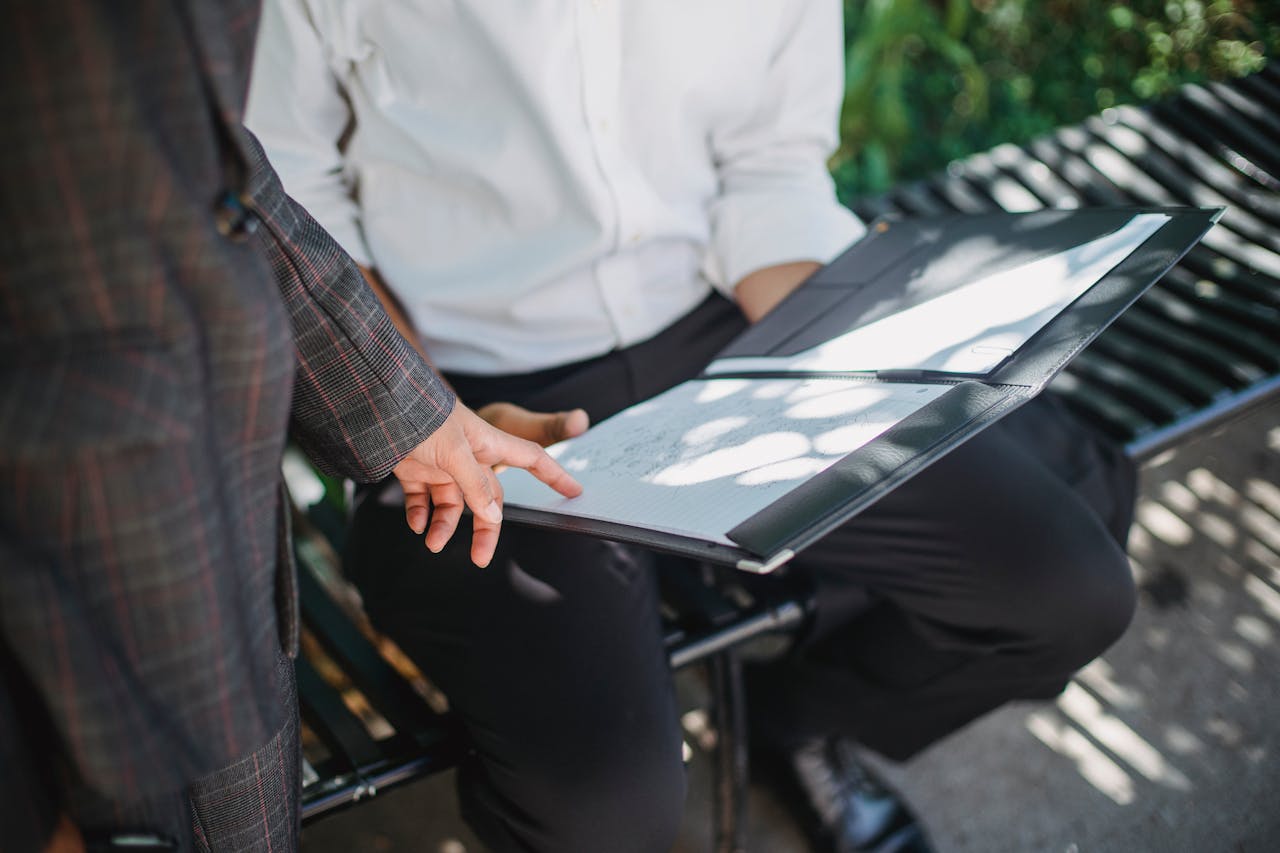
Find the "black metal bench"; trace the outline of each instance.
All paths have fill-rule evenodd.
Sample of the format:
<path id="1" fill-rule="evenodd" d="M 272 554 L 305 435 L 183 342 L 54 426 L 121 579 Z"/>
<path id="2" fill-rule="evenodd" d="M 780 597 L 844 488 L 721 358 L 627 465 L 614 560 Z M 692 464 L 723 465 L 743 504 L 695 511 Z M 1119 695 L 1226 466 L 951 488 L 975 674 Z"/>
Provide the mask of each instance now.
<path id="1" fill-rule="evenodd" d="M 867 220 L 882 215 L 923 216 L 947 213 L 1131 204 L 1225 206 L 1228 212 L 1206 238 L 1082 354 L 1049 386 L 1082 417 L 1125 445 L 1130 455 L 1143 460 L 1274 395 L 1280 388 L 1280 67 L 1272 66 L 1261 73 L 1232 83 L 1186 87 L 1178 97 L 1144 108 L 1120 107 L 1022 146 L 1006 145 L 953 164 L 946 172 L 855 203 L 853 209 Z"/>
<path id="2" fill-rule="evenodd" d="M 906 216 L 1114 204 L 1221 205 L 1229 208 L 1218 227 L 1058 378 L 1050 388 L 1089 421 L 1124 444 L 1140 460 L 1269 398 L 1280 389 L 1280 145 L 1280 68 L 1271 67 L 1252 77 L 1226 84 L 1186 87 L 1179 96 L 1146 108 L 1121 107 L 1023 146 L 1006 145 L 955 163 L 942 173 L 852 205 L 866 221 L 882 215 Z M 300 698 L 306 734 L 302 819 L 308 822 L 399 783 L 451 766 L 467 750 L 455 724 L 403 666 L 398 670 L 375 647 L 354 608 L 340 606 L 341 584 L 329 584 L 338 597 L 327 594 L 317 578 L 334 579 L 336 562 L 323 535 L 303 519 L 298 540 L 308 654 L 298 664 Z M 740 666 L 734 649 L 751 636 L 792 629 L 805 619 L 804 593 L 788 586 L 751 598 L 685 572 L 666 574 L 667 649 L 674 668 L 708 661 L 713 695 L 713 724 L 722 735 L 716 753 L 716 847 L 738 850 L 746 772 Z M 310 505 L 306 514 L 337 536 L 332 507 L 323 501 Z"/>

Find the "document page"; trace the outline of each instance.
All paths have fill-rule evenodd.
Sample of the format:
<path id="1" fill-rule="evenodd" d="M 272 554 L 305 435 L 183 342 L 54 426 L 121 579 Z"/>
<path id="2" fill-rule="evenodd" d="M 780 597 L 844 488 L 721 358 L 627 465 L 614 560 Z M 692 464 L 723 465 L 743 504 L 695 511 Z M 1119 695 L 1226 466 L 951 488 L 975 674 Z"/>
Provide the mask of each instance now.
<path id="1" fill-rule="evenodd" d="M 523 470 L 509 468 L 500 475 L 507 504 L 688 536 L 731 545 L 724 534 L 815 474 L 827 468 L 947 391 L 952 386 L 871 382 L 831 378 L 692 380 L 608 419 L 577 438 L 553 446 L 548 451 L 584 485 L 584 494 L 571 500 L 559 496 Z"/>
<path id="2" fill-rule="evenodd" d="M 790 357 L 729 358 L 716 360 L 703 373 L 707 375 L 759 372 L 818 372 L 911 369 L 980 375 L 991 371 L 1142 244 L 1171 218 L 1163 214 L 1139 214 L 1113 233 L 1081 245 L 978 280 Z"/>

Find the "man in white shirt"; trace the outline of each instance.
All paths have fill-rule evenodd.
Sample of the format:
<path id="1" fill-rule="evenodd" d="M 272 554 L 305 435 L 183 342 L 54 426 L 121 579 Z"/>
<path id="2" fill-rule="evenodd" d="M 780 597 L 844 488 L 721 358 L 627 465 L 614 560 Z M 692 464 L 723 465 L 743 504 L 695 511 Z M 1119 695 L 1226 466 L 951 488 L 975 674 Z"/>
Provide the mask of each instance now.
<path id="1" fill-rule="evenodd" d="M 646 0 L 527 0 L 521 3 L 277 1 L 265 8 L 247 117 L 290 191 L 364 267 L 375 288 L 400 311 L 402 329 L 448 377 L 463 400 L 509 430 L 549 439 L 586 428 L 579 406 L 597 421 L 696 374 L 715 352 L 862 232 L 862 225 L 836 201 L 825 161 L 834 147 L 844 77 L 839 0 Z M 843 850 L 920 841 L 901 814 L 867 838 L 851 790 L 818 784 L 805 768 L 841 773 L 844 735 L 900 760 L 1010 698 L 1051 696 L 1128 625 L 1134 592 L 1121 545 L 1131 514 L 1132 474 L 1109 448 L 1081 432 L 1048 404 L 1037 404 L 957 451 L 795 560 L 817 589 L 817 619 L 797 654 L 751 675 L 752 717 L 766 744 L 789 756 L 833 846 Z M 507 530 L 490 570 L 475 572 L 453 545 L 434 557 L 408 535 L 386 495 L 360 504 L 351 533 L 348 566 L 371 615 L 443 688 L 476 742 L 476 756 L 459 775 L 464 813 L 487 844 L 502 850 L 658 850 L 671 845 L 684 797 L 679 731 L 660 634 L 650 555 L 612 544 L 530 530 Z"/>

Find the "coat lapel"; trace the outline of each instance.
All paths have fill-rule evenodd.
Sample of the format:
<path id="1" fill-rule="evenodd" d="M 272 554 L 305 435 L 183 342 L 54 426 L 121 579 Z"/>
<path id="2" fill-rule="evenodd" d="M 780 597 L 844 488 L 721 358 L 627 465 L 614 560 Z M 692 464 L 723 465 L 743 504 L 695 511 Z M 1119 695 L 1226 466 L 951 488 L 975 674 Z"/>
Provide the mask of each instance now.
<path id="1" fill-rule="evenodd" d="M 225 131 L 225 138 L 232 150 L 228 152 L 240 162 L 242 176 L 247 175 L 248 150 L 241 127 L 260 9 L 260 0 L 184 0 L 182 6 L 192 50 L 196 56 L 214 109 Z"/>

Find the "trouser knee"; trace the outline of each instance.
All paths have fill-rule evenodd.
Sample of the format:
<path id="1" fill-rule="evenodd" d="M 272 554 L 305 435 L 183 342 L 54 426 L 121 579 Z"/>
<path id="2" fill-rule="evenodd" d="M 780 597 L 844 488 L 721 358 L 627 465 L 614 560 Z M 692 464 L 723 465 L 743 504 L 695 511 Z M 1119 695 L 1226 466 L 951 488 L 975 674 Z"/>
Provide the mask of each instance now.
<path id="1" fill-rule="evenodd" d="M 1036 621 L 1029 629 L 1045 651 L 1054 669 L 1066 672 L 1081 668 L 1100 655 L 1123 635 L 1132 620 L 1136 605 L 1136 590 L 1127 558 L 1119 549 L 1100 541 L 1096 548 L 1078 549 L 1064 559 L 1051 560 L 1047 570 L 1053 577 L 1038 589 L 1036 604 L 1025 611 Z"/>

